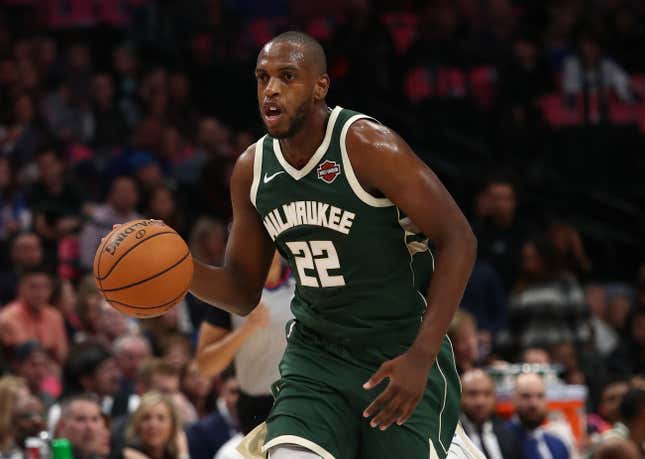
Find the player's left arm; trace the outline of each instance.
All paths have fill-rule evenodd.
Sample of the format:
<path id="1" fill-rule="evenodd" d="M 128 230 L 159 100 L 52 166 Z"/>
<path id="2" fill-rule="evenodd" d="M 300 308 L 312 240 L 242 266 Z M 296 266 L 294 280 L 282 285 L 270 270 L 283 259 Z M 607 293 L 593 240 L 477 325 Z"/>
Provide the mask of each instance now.
<path id="1" fill-rule="evenodd" d="M 371 422 L 372 426 L 385 429 L 395 422 L 402 424 L 412 413 L 423 395 L 427 381 L 428 374 L 439 352 L 446 332 L 460 302 L 476 257 L 477 243 L 469 224 L 453 198 L 428 166 L 420 160 L 403 139 L 386 127 L 367 120 L 359 120 L 349 129 L 346 144 L 351 163 L 359 181 L 365 190 L 377 196 L 385 196 L 397 206 L 433 241 L 437 254 L 434 273 L 428 293 L 428 305 L 419 334 L 407 352 L 398 358 L 385 362 L 366 384 L 365 388 L 370 389 L 378 385 L 385 377 L 390 379 L 388 387 L 365 411 L 364 416 L 369 417 L 375 415 Z"/>

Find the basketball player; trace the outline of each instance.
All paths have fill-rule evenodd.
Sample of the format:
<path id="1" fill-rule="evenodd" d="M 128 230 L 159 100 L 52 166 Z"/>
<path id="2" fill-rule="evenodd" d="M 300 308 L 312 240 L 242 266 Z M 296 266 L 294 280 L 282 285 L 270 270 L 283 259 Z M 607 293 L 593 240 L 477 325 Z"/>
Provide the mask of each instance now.
<path id="1" fill-rule="evenodd" d="M 458 305 L 476 255 L 476 241 L 463 214 L 439 180 L 399 136 L 370 117 L 341 107 L 329 108 L 325 101 L 330 84 L 324 51 L 316 41 L 303 33 L 288 32 L 273 39 L 260 50 L 255 71 L 260 114 L 268 133 L 241 155 L 232 173 L 231 194 L 234 218 L 223 267 L 212 267 L 196 262 L 191 292 L 203 300 L 231 312 L 246 316 L 258 304 L 275 245 L 298 279 L 292 306 L 295 319 L 287 325 L 287 347 L 280 366 L 281 378 L 273 385 L 274 405 L 267 420 L 262 452 L 272 459 L 347 459 L 480 457 L 458 427 L 460 388 L 453 353 L 446 331 Z M 429 238 L 436 249 L 436 261 L 428 249 Z M 433 280 L 428 289 L 428 277 L 434 263 Z"/>

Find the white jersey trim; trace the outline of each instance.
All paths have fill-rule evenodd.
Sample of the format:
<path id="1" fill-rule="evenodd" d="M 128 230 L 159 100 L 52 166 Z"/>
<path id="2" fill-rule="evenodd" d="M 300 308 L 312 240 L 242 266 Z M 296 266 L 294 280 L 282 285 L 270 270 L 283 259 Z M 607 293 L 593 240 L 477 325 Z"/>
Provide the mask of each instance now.
<path id="1" fill-rule="evenodd" d="M 300 169 L 296 169 L 286 161 L 281 150 L 280 144 L 278 139 L 273 139 L 273 148 L 276 158 L 289 175 L 296 180 L 299 180 L 309 174 L 322 158 L 326 152 L 330 144 L 332 135 L 336 121 L 342 109 L 340 106 L 336 106 L 332 111 L 327 125 L 325 135 L 322 142 L 304 167 Z"/>
<path id="2" fill-rule="evenodd" d="M 281 435 L 264 444 L 262 448 L 262 452 L 266 452 L 273 447 L 278 445 L 291 444 L 301 446 L 319 455 L 323 459 L 336 459 L 333 455 L 317 444 L 309 440 L 299 436 L 293 435 Z"/>
<path id="3" fill-rule="evenodd" d="M 350 186 L 357 197 L 366 204 L 375 207 L 390 207 L 394 205 L 388 198 L 377 198 L 365 191 L 357 179 L 350 161 L 346 145 L 346 137 L 350 126 L 359 119 L 367 119 L 374 120 L 370 117 L 362 114 L 357 114 L 348 119 L 343 126 L 340 137 L 340 146 L 345 175 Z"/>
<path id="4" fill-rule="evenodd" d="M 253 169 L 253 179 L 252 184 L 250 190 L 250 200 L 253 205 L 257 208 L 256 202 L 258 189 L 261 178 L 262 165 L 263 153 L 263 143 L 266 135 L 257 141 L 255 145 L 255 149 Z"/>

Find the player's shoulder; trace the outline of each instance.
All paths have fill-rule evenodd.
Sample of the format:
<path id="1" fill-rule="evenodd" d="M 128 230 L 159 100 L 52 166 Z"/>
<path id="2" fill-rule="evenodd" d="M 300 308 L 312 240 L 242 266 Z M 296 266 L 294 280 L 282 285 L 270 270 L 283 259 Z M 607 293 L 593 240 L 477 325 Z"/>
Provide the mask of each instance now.
<path id="1" fill-rule="evenodd" d="M 368 151 L 370 155 L 377 154 L 390 154 L 395 153 L 406 146 L 405 142 L 393 129 L 370 118 L 360 118 L 352 123 L 348 128 L 345 142 L 348 153 L 352 157 L 359 156 Z"/>

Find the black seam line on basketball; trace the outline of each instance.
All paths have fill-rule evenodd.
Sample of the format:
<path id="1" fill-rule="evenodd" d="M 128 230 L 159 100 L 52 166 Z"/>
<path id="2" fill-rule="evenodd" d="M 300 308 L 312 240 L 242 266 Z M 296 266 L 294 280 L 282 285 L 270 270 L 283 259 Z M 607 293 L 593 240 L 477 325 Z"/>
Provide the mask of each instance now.
<path id="1" fill-rule="evenodd" d="M 114 233 L 117 229 L 113 229 L 108 235 L 106 235 L 105 239 L 102 243 L 102 248 L 100 245 L 99 260 L 98 258 L 97 270 L 97 274 L 100 274 L 100 270 L 102 255 L 103 257 L 104 250 L 110 238 L 112 233 Z M 104 278 L 96 277 L 95 278 L 97 282 L 98 280 L 99 287 L 102 291 L 102 279 Z"/>
<path id="2" fill-rule="evenodd" d="M 112 266 L 105 275 L 101 277 L 97 277 L 97 280 L 101 281 L 107 279 L 107 278 L 115 268 L 117 265 L 124 257 L 141 244 L 151 239 L 160 235 L 167 234 L 171 234 L 176 233 L 173 231 L 166 231 L 162 232 L 156 233 L 149 237 L 138 242 L 129 248 L 116 260 Z M 103 252 L 102 250 L 101 256 Z"/>
<path id="3" fill-rule="evenodd" d="M 162 275 L 178 266 L 190 256 L 190 251 L 187 251 L 185 255 L 179 260 L 175 263 L 162 271 L 153 275 L 149 277 L 127 285 L 116 288 L 108 289 L 103 289 L 103 292 L 110 292 L 117 291 L 129 288 L 146 282 Z"/>
<path id="4" fill-rule="evenodd" d="M 117 304 L 134 309 L 139 309 L 143 310 L 159 308 L 167 306 L 172 304 L 176 302 L 183 296 L 187 294 L 188 290 L 187 288 L 182 294 L 171 300 L 167 302 L 160 305 L 150 306 L 137 306 L 125 303 L 110 299 L 106 297 L 106 301 Z"/>

